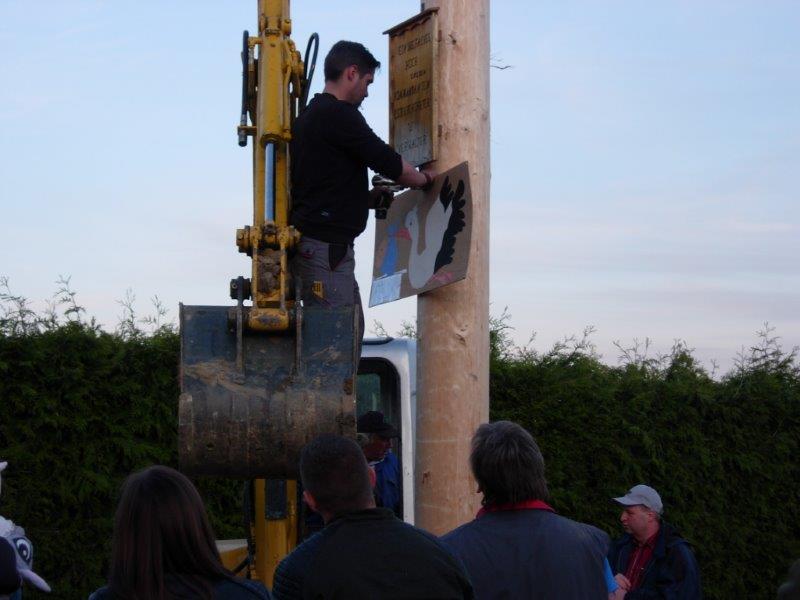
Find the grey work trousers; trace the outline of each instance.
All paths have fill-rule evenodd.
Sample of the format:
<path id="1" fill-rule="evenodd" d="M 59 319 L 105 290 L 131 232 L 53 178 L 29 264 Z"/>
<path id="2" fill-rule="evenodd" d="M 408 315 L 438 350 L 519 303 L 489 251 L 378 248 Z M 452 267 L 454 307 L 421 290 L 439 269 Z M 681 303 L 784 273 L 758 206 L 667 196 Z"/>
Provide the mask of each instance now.
<path id="1" fill-rule="evenodd" d="M 353 244 L 333 244 L 303 236 L 291 262 L 292 275 L 301 279 L 301 298 L 305 305 L 333 307 L 351 306 L 356 305 L 358 309 L 359 327 L 359 353 L 364 334 L 364 318 L 359 287 L 355 279 L 354 272 L 355 263 Z"/>

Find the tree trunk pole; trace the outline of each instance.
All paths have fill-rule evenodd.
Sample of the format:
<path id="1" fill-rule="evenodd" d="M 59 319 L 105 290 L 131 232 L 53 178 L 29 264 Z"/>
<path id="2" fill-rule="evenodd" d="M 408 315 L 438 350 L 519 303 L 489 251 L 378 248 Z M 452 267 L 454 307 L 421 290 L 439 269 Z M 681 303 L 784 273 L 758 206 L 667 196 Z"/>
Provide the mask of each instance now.
<path id="1" fill-rule="evenodd" d="M 472 241 L 466 280 L 418 296 L 417 406 L 415 524 L 435 534 L 442 534 L 473 518 L 481 500 L 468 463 L 471 437 L 479 424 L 489 420 L 489 192 L 490 176 L 489 138 L 490 132 L 489 89 L 489 0 L 430 0 L 423 3 L 422 9 L 438 7 L 440 37 L 437 62 L 438 88 L 439 152 L 435 167 L 441 173 L 465 160 L 469 161 L 473 209 Z"/>

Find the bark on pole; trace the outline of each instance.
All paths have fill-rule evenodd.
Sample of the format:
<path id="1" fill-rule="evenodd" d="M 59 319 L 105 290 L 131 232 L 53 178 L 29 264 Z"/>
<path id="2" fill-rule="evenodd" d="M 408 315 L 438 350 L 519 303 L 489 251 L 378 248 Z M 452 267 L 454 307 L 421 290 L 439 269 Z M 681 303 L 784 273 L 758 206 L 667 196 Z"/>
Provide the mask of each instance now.
<path id="1" fill-rule="evenodd" d="M 488 421 L 489 397 L 489 197 L 490 172 L 489 141 L 490 128 L 489 109 L 489 0 L 431 0 L 423 3 L 422 9 L 438 7 L 440 37 L 437 62 L 438 82 L 439 157 L 435 165 L 440 173 L 465 160 L 469 161 L 474 219 L 467 279 L 418 296 L 417 410 L 415 524 L 435 534 L 442 534 L 473 518 L 480 500 L 468 463 L 471 436 L 479 424 Z"/>

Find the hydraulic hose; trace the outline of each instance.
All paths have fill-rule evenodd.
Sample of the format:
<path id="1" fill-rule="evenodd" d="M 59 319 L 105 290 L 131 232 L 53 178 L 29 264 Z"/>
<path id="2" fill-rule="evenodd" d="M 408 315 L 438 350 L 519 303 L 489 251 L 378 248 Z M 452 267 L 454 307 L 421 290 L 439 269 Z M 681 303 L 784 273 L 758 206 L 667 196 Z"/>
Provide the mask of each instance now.
<path id="1" fill-rule="evenodd" d="M 319 45 L 319 35 L 315 32 L 310 37 L 305 51 L 302 92 L 299 105 L 300 112 L 306 107 L 311 84 L 313 78 Z M 313 54 L 309 63 L 309 55 L 311 50 L 313 43 Z"/>
<path id="2" fill-rule="evenodd" d="M 242 89 L 240 127 L 247 127 L 247 114 L 248 110 L 247 105 L 248 83 L 248 68 L 249 48 L 248 44 L 249 38 L 249 33 L 246 29 L 243 33 L 243 46 L 241 55 L 242 61 Z M 238 142 L 239 146 L 244 147 L 247 145 L 247 135 L 243 129 L 239 129 Z"/>

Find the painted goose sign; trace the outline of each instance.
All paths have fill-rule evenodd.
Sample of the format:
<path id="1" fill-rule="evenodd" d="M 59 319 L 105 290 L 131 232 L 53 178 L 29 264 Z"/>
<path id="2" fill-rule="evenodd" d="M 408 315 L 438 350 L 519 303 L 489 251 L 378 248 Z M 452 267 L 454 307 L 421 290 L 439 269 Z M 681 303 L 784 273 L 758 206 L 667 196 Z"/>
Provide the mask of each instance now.
<path id="1" fill-rule="evenodd" d="M 376 220 L 375 250 L 372 283 L 369 306 L 374 306 L 425 292 L 463 279 L 467 273 L 472 221 L 472 207 L 468 165 L 464 162 L 437 177 L 433 188 L 427 191 L 409 190 L 396 197 L 388 210 L 385 219 Z"/>

